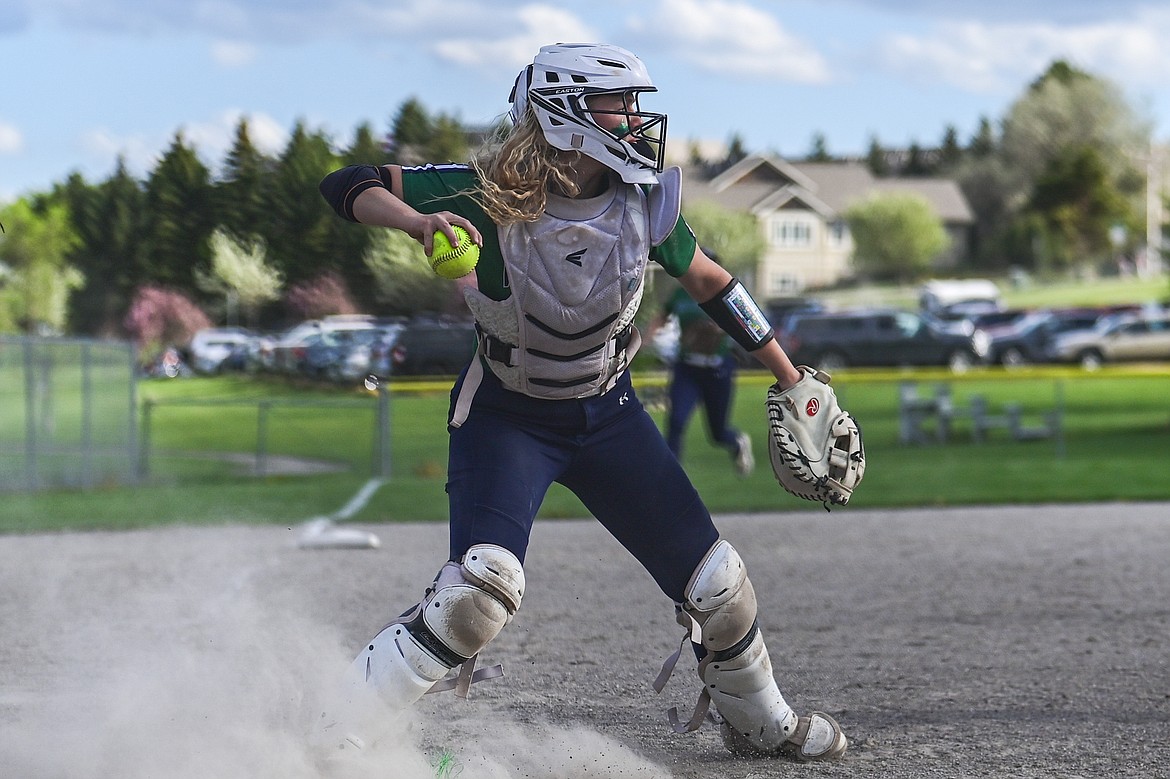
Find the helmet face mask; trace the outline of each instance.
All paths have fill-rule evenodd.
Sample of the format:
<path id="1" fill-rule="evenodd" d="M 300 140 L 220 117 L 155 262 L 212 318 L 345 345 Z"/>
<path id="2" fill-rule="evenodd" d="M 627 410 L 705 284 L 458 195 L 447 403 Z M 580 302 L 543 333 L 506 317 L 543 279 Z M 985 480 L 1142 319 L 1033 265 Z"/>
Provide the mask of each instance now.
<path id="1" fill-rule="evenodd" d="M 655 175 L 663 169 L 667 115 L 642 111 L 638 104 L 641 93 L 657 91 L 643 65 L 632 53 L 614 46 L 582 44 L 558 44 L 542 48 L 532 64 L 519 74 L 511 97 L 513 121 L 518 121 L 529 108 L 534 112 L 550 145 L 563 150 L 575 150 L 587 155 L 618 173 L 626 183 L 655 183 Z M 612 103 L 622 106 L 617 109 L 590 107 L 591 98 L 607 95 L 618 96 Z M 599 123 L 597 117 L 619 116 L 623 121 Z"/>

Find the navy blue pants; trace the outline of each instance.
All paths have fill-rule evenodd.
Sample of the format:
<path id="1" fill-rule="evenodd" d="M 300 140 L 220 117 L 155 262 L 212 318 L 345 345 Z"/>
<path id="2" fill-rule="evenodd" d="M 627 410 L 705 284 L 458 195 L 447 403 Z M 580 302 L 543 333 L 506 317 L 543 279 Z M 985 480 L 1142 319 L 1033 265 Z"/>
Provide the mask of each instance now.
<path id="1" fill-rule="evenodd" d="M 641 563 L 668 597 L 681 603 L 689 577 L 719 536 L 710 514 L 653 421 L 640 404 L 626 373 L 612 391 L 600 396 L 569 400 L 539 400 L 508 390 L 486 369 L 467 418 L 459 428 L 449 428 L 450 436 L 447 491 L 450 505 L 450 555 L 456 561 L 473 544 L 488 543 L 506 547 L 523 562 L 535 516 L 551 484 L 556 481 L 571 490 L 604 527 Z M 466 371 L 452 391 L 453 404 L 464 382 Z"/>
<path id="2" fill-rule="evenodd" d="M 737 431 L 728 425 L 729 413 L 734 384 L 733 357 L 727 356 L 718 367 L 700 367 L 678 361 L 673 368 L 668 396 L 669 402 L 666 439 L 671 450 L 681 459 L 683 440 L 687 424 L 697 405 L 702 402 L 711 441 L 734 452 L 738 450 Z"/>

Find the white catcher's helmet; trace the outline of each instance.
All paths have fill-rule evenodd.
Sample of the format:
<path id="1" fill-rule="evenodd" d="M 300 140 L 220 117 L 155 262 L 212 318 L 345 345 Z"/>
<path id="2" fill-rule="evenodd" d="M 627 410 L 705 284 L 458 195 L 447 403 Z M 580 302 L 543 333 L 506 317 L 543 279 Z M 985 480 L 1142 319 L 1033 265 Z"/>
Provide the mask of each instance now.
<path id="1" fill-rule="evenodd" d="M 617 46 L 598 44 L 559 44 L 541 47 L 533 63 L 519 74 L 510 96 L 513 123 L 519 123 L 526 109 L 531 106 L 550 145 L 558 149 L 580 151 L 617 172 L 625 183 L 656 183 L 655 175 L 663 169 L 667 118 L 665 114 L 642 112 L 638 106 L 640 92 L 657 92 L 643 64 L 634 54 Z M 629 111 L 606 112 L 625 116 L 625 132 L 612 132 L 598 125 L 591 111 L 586 103 L 586 97 L 602 94 L 631 94 L 635 98 Z M 632 127 L 634 115 L 641 120 L 641 127 Z"/>

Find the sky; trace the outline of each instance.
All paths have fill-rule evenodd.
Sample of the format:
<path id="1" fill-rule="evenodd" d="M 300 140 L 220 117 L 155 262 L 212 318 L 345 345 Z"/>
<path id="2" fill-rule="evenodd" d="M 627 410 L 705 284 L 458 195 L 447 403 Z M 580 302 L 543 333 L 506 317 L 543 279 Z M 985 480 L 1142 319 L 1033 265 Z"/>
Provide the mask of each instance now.
<path id="1" fill-rule="evenodd" d="M 643 109 L 669 114 L 668 145 L 683 151 L 694 141 L 725 142 L 738 135 L 748 150 L 803 157 L 819 132 L 835 155 L 863 155 L 874 138 L 885 147 L 938 144 L 949 125 L 967 142 L 985 117 L 996 123 L 1051 62 L 1060 58 L 1116 84 L 1161 142 L 1170 137 L 1170 4 L 1162 0 L 983 0 L 977 3 L 933 0 L 569 0 L 557 3 L 510 0 L 0 0 L 0 203 L 50 188 L 76 171 L 95 183 L 111 175 L 120 156 L 134 175 L 144 178 L 178 131 L 216 172 L 241 117 L 247 117 L 254 142 L 265 151 L 279 153 L 296 122 L 326 133 L 341 149 L 363 121 L 385 133 L 402 101 L 417 97 L 429 112 L 453 115 L 466 124 L 487 124 L 504 115 L 513 78 L 544 43 L 607 41 L 641 56 L 660 92 L 643 100 Z"/>

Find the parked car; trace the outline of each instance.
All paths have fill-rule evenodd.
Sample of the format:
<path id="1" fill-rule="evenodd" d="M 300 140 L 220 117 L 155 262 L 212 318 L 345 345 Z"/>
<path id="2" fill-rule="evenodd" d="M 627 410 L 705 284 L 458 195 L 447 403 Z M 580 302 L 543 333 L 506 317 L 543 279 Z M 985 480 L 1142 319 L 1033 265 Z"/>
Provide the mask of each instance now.
<path id="1" fill-rule="evenodd" d="M 828 310 L 825 304 L 815 299 L 797 296 L 797 297 L 774 298 L 767 301 L 764 306 L 764 310 L 769 322 L 777 333 L 783 332 L 792 318 L 797 315 L 822 313 Z"/>
<path id="2" fill-rule="evenodd" d="M 992 311 L 988 311 L 967 316 L 964 320 L 970 324 L 973 330 L 1011 327 L 1035 312 L 1031 309 L 1021 308 L 1003 308 Z"/>
<path id="3" fill-rule="evenodd" d="M 327 317 L 317 320 L 307 320 L 296 325 L 278 337 L 261 356 L 262 365 L 267 369 L 290 374 L 301 373 L 305 368 L 305 359 L 310 341 L 319 334 L 343 331 L 370 330 L 376 327 L 373 317 L 362 315 L 340 315 Z"/>
<path id="4" fill-rule="evenodd" d="M 1053 361 L 1080 363 L 1085 369 L 1094 370 L 1106 362 L 1119 361 L 1170 360 L 1170 313 L 1154 314 L 1118 314 L 1105 317 L 1091 330 L 1067 333 L 1057 336 L 1051 344 L 1048 354 Z"/>
<path id="5" fill-rule="evenodd" d="M 394 342 L 405 325 L 400 322 L 386 322 L 369 331 L 355 331 L 340 350 L 330 376 L 333 380 L 343 382 L 356 381 L 371 376 L 385 376 L 389 374 L 390 354 Z"/>
<path id="6" fill-rule="evenodd" d="M 468 363 L 477 348 L 477 337 L 474 322 L 467 320 L 455 320 L 440 318 L 418 318 L 404 324 L 394 337 L 389 353 L 390 359 L 389 372 L 393 375 L 450 375 L 459 373 Z"/>
<path id="7" fill-rule="evenodd" d="M 1091 329 L 1103 315 L 1102 310 L 1093 308 L 1075 308 L 1071 309 L 1042 309 L 1030 313 L 1015 322 L 1004 325 L 987 325 L 979 328 L 975 336 L 977 341 L 986 340 L 984 348 L 986 362 L 1012 367 L 1016 367 L 1048 360 L 1047 351 L 1054 338 L 1063 333 Z"/>
<path id="8" fill-rule="evenodd" d="M 942 318 L 954 318 L 1003 309 L 1003 305 L 1001 293 L 997 285 L 992 281 L 985 279 L 948 279 L 927 281 L 919 289 L 919 306 L 921 311 L 933 314 Z"/>
<path id="9" fill-rule="evenodd" d="M 933 365 L 948 366 L 954 372 L 965 371 L 980 361 L 972 334 L 959 330 L 946 328 L 933 320 L 917 313 L 893 309 L 873 309 L 847 312 L 797 315 L 792 318 L 785 332 L 779 335 L 781 345 L 795 362 L 829 370 L 850 366 L 900 366 L 905 365 L 928 366 Z"/>
<path id="10" fill-rule="evenodd" d="M 236 349 L 249 343 L 255 338 L 254 334 L 247 329 L 235 327 L 205 328 L 195 333 L 187 348 L 191 367 L 198 373 L 209 374 L 220 372 L 225 362 Z"/>

